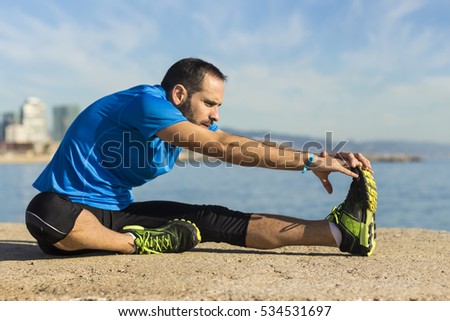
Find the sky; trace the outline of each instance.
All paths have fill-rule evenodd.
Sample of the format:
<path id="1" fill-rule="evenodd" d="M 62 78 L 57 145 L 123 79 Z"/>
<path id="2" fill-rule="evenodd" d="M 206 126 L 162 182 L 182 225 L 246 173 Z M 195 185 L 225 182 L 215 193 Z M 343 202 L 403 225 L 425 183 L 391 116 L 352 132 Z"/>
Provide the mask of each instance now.
<path id="1" fill-rule="evenodd" d="M 224 128 L 325 137 L 325 132 L 332 132 L 334 138 L 360 142 L 370 140 L 399 140 L 450 143 L 450 10 L 450 1 L 444 0 L 353 0 L 228 0 L 224 1 L 186 0 L 145 1 L 141 0 L 81 0 L 73 1 L 39 0 L 0 0 L 0 113 L 17 111 L 28 96 L 38 97 L 46 103 L 48 110 L 59 104 L 78 104 L 82 109 L 102 96 L 140 84 L 159 84 L 166 71 L 175 61 L 187 57 L 198 57 L 213 63 L 228 76 L 219 125 Z"/>

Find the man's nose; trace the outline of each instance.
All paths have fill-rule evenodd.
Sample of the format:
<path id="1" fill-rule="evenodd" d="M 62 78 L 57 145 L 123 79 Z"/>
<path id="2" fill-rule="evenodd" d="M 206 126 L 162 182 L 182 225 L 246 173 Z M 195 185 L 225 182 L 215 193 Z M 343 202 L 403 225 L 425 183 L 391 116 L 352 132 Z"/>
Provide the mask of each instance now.
<path id="1" fill-rule="evenodd" d="M 218 106 L 216 106 L 212 108 L 211 111 L 210 115 L 210 119 L 217 122 L 220 118 Z"/>

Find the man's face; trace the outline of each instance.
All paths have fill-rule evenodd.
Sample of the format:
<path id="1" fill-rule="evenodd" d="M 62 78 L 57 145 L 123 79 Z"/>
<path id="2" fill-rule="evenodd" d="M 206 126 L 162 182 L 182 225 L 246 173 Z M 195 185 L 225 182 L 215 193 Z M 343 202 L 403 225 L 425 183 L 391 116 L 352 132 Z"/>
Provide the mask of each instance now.
<path id="1" fill-rule="evenodd" d="M 185 102 L 178 106 L 178 108 L 189 121 L 197 125 L 207 128 L 214 122 L 219 121 L 219 112 L 218 108 L 222 103 L 224 92 L 224 82 L 219 78 L 206 74 L 203 81 L 203 86 L 202 90 L 191 95 L 189 97 Z"/>

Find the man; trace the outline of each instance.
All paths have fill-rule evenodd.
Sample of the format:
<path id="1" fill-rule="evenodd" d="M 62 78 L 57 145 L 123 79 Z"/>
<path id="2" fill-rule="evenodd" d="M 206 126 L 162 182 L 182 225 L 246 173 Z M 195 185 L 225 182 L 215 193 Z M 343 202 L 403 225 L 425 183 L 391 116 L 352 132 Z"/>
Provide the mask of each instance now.
<path id="1" fill-rule="evenodd" d="M 201 242 L 221 242 L 253 248 L 268 249 L 291 245 L 308 245 L 339 246 L 342 251 L 362 255 L 370 255 L 375 247 L 374 224 L 374 208 L 367 210 L 364 206 L 364 188 L 371 185 L 371 163 L 361 154 L 341 153 L 336 158 L 323 153 L 319 155 L 268 145 L 247 138 L 228 134 L 218 129 L 219 111 L 223 99 L 226 76 L 215 66 L 199 59 L 189 58 L 178 61 L 167 72 L 160 86 L 141 85 L 101 98 L 83 111 L 70 127 L 53 158 L 33 185 L 41 192 L 33 198 L 26 211 L 26 225 L 45 253 L 66 255 L 95 250 L 111 251 L 121 253 L 163 253 L 188 251 Z M 312 170 L 330 194 L 333 190 L 327 176 L 332 172 L 340 172 L 354 178 L 347 200 L 323 221 L 310 221 L 277 215 L 238 212 L 219 206 L 194 205 L 163 201 L 134 202 L 131 190 L 171 170 L 182 148 L 186 148 L 239 165 L 298 171 Z"/>

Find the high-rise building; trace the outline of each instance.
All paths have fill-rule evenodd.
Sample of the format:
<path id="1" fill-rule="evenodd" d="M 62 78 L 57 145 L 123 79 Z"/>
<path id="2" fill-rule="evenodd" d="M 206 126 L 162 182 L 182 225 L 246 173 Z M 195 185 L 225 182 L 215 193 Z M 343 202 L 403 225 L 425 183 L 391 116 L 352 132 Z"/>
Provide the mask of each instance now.
<path id="1" fill-rule="evenodd" d="M 34 143 L 44 143 L 50 141 L 50 137 L 47 124 L 46 109 L 46 105 L 39 98 L 33 97 L 29 97 L 22 106 L 21 111 L 21 122 L 27 134 L 27 142 Z"/>
<path id="2" fill-rule="evenodd" d="M 79 105 L 61 105 L 53 107 L 53 136 L 54 140 L 58 141 L 62 140 L 68 128 L 78 115 L 80 111 Z"/>
<path id="3" fill-rule="evenodd" d="M 16 123 L 16 117 L 15 113 L 9 112 L 3 114 L 2 125 L 2 129 L 0 135 L 1 135 L 0 140 L 3 141 L 4 141 L 6 136 L 5 131 L 6 131 L 6 127 L 15 123 Z"/>

